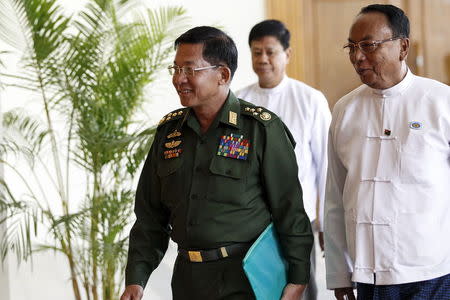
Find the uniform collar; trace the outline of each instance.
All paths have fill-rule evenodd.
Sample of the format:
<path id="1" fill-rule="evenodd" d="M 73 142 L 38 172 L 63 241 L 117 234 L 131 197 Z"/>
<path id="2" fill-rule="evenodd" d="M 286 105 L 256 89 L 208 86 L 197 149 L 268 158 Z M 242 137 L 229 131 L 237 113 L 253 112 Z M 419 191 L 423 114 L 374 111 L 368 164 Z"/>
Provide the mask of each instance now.
<path id="1" fill-rule="evenodd" d="M 212 124 L 211 123 L 211 127 L 217 127 L 219 122 L 236 128 L 240 128 L 240 103 L 234 94 L 230 90 L 227 98 Z M 193 129 L 198 133 L 200 132 L 200 126 L 192 110 L 192 108 L 188 108 L 187 116 L 183 120 L 181 125 L 186 122 L 187 125 Z"/>
<path id="2" fill-rule="evenodd" d="M 227 99 L 224 104 L 218 115 L 219 122 L 223 123 L 236 128 L 240 128 L 240 103 L 239 101 L 234 94 L 233 94 L 230 89 Z"/>
<path id="3" fill-rule="evenodd" d="M 402 94 L 410 85 L 412 81 L 414 76 L 408 67 L 407 71 L 406 76 L 397 84 L 387 89 L 372 89 L 374 94 L 378 95 L 384 97 L 382 98 L 396 96 Z"/>

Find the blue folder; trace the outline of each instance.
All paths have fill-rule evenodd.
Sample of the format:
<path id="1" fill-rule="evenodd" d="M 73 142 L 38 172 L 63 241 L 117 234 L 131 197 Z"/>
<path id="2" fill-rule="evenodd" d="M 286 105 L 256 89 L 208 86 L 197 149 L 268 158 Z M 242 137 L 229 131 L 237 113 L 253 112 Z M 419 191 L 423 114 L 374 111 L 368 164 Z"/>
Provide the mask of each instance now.
<path id="1" fill-rule="evenodd" d="M 257 300 L 276 300 L 280 299 L 284 288 L 287 283 L 287 271 L 288 265 L 282 254 L 278 238 L 272 222 L 263 232 L 254 243 L 249 250 L 243 260 L 243 268 L 255 294 Z"/>

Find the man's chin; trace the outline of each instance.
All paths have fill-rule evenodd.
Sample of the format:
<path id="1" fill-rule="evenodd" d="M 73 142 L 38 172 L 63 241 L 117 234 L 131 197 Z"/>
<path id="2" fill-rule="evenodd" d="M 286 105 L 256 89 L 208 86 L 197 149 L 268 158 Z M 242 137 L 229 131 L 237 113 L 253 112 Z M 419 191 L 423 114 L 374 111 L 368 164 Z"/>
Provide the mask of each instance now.
<path id="1" fill-rule="evenodd" d="M 256 73 L 260 81 L 268 81 L 272 80 L 273 76 L 272 72 L 268 71 L 260 71 Z"/>
<path id="2" fill-rule="evenodd" d="M 191 98 L 185 95 L 179 95 L 180 103 L 182 106 L 186 107 L 191 106 L 192 103 Z"/>
<path id="3" fill-rule="evenodd" d="M 364 72 L 360 74 L 359 75 L 361 82 L 371 87 L 375 84 L 375 80 L 372 75 L 367 72 Z"/>
<path id="4" fill-rule="evenodd" d="M 259 80 L 258 80 L 260 87 L 266 88 L 267 87 L 271 87 L 273 86 L 275 81 L 273 77 L 259 77 Z"/>

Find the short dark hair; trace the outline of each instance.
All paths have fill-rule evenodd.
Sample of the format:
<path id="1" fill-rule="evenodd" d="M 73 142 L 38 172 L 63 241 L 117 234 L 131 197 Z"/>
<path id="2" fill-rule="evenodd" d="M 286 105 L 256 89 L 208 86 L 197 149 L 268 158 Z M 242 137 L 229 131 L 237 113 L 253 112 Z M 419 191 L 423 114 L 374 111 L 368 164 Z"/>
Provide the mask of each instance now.
<path id="1" fill-rule="evenodd" d="M 376 4 L 372 4 L 361 9 L 360 14 L 364 14 L 372 12 L 376 12 L 384 14 L 388 20 L 388 24 L 392 32 L 394 37 L 409 38 L 410 31 L 410 27 L 409 20 L 403 10 L 397 7 L 392 5 Z"/>
<path id="2" fill-rule="evenodd" d="M 198 26 L 200 27 L 195 27 L 187 31 L 177 38 L 174 43 L 175 50 L 180 44 L 203 44 L 202 57 L 208 62 L 213 65 L 226 65 L 231 71 L 231 78 L 232 78 L 237 68 L 238 51 L 232 38 L 222 31 L 216 28 L 208 26 Z"/>
<path id="3" fill-rule="evenodd" d="M 252 41 L 261 39 L 266 36 L 273 36 L 278 39 L 285 51 L 290 45 L 290 32 L 282 22 L 278 20 L 271 19 L 267 20 L 261 22 L 257 24 L 251 29 L 248 42 L 250 47 Z"/>

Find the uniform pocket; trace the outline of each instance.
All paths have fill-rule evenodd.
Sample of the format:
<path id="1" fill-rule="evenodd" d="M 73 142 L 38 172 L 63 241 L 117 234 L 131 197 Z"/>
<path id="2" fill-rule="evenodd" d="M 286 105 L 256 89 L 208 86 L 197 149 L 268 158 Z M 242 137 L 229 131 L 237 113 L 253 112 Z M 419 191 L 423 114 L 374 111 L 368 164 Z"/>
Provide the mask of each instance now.
<path id="1" fill-rule="evenodd" d="M 170 175 L 174 173 L 180 168 L 182 164 L 182 160 L 180 158 L 177 158 L 173 159 L 165 160 L 158 165 L 157 171 L 157 175 L 161 178 L 163 178 Z"/>
<path id="2" fill-rule="evenodd" d="M 161 192 L 161 201 L 170 208 L 174 208 L 178 201 L 180 197 L 181 192 L 183 189 L 182 183 L 183 185 L 182 174 L 181 169 L 183 162 L 181 158 L 176 158 L 163 161 L 158 165 L 157 170 L 157 174 L 160 180 Z"/>
<path id="3" fill-rule="evenodd" d="M 212 175 L 209 180 L 208 191 L 209 198 L 214 201 L 221 202 L 227 202 L 242 201 L 241 196 L 245 189 L 247 170 L 249 165 L 248 160 L 241 160 L 219 156 L 215 156 L 211 161 L 209 169 Z"/>
<path id="4" fill-rule="evenodd" d="M 412 267 L 438 265 L 442 262 L 440 260 L 444 257 L 443 252 L 448 249 L 446 239 L 444 236 L 440 236 L 436 233 L 443 231 L 435 213 L 417 213 L 415 214 L 401 214 L 399 217 L 399 222 L 398 226 L 402 229 L 401 234 L 401 239 L 398 240 L 399 248 L 399 252 L 398 263 L 405 266 Z"/>
<path id="5" fill-rule="evenodd" d="M 432 147 L 427 143 L 424 132 L 410 132 L 405 143 L 401 146 L 400 167 L 400 179 L 402 183 L 411 184 L 421 184 L 429 182 L 433 176 L 433 171 L 435 168 L 436 155 L 434 155 Z"/>
<path id="6" fill-rule="evenodd" d="M 233 179 L 238 180 L 245 177 L 248 164 L 246 160 L 240 160 L 232 158 L 228 158 L 220 156 L 215 156 L 212 160 L 210 166 L 210 170 L 212 174 L 221 176 L 225 178 L 229 178 Z"/>

